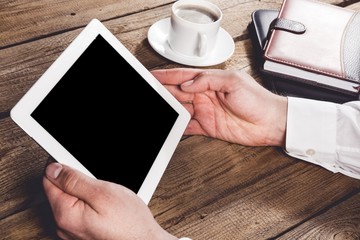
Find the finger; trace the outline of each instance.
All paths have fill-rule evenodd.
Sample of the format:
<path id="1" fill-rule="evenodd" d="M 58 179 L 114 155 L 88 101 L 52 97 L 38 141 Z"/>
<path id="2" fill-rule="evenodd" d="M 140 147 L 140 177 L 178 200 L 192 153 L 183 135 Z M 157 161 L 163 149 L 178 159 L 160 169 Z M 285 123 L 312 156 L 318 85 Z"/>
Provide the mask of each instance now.
<path id="1" fill-rule="evenodd" d="M 196 93 L 200 92 L 204 92 L 209 90 L 214 91 L 225 93 L 230 92 L 241 86 L 235 82 L 247 80 L 252 80 L 252 78 L 244 72 L 240 71 L 233 71 L 213 70 L 206 70 L 198 74 L 195 79 L 185 82 L 180 86 L 183 91 Z"/>
<path id="2" fill-rule="evenodd" d="M 193 79 L 200 73 L 205 70 L 198 69 L 188 68 L 173 68 L 175 69 L 170 69 L 154 70 L 150 72 L 163 84 L 174 85 L 178 85 L 182 84 L 182 83 Z"/>
<path id="3" fill-rule="evenodd" d="M 194 115 L 195 113 L 193 104 L 189 103 L 187 104 L 183 104 L 183 105 L 191 115 L 191 119 L 188 124 L 187 127 L 184 132 L 184 135 L 206 135 L 206 134 L 199 123 L 198 120 L 194 119 Z"/>
<path id="4" fill-rule="evenodd" d="M 193 119 L 191 119 L 185 131 L 184 130 L 184 135 L 201 135 L 208 136 L 208 135 L 203 129 L 197 120 Z"/>
<path id="5" fill-rule="evenodd" d="M 44 177 L 43 180 L 43 186 L 48 199 L 50 203 L 55 203 L 58 198 L 59 200 L 59 196 L 64 193 L 64 192 L 55 185 L 46 177 Z"/>
<path id="6" fill-rule="evenodd" d="M 180 86 L 170 85 L 164 85 L 166 88 L 179 102 L 184 103 L 192 102 L 194 98 L 194 93 L 190 93 L 182 91 L 179 87 Z"/>
<path id="7" fill-rule="evenodd" d="M 45 173 L 48 180 L 59 189 L 51 188 L 45 180 L 45 186 L 49 191 L 51 195 L 50 197 L 55 197 L 60 194 L 65 193 L 69 195 L 83 200 L 88 203 L 90 203 L 95 199 L 93 195 L 96 194 L 94 189 L 97 189 L 97 185 L 96 180 L 80 172 L 65 165 L 62 165 L 58 163 L 52 163 L 47 166 Z"/>
<path id="8" fill-rule="evenodd" d="M 78 198 L 73 196 L 66 193 L 61 189 L 59 188 L 46 177 L 44 177 L 43 180 L 43 185 L 45 192 L 53 210 L 57 209 L 58 207 L 63 205 L 66 206 L 72 206 L 77 200 L 78 202 Z"/>
<path id="9" fill-rule="evenodd" d="M 182 104 L 185 108 L 190 114 L 191 117 L 194 117 L 194 107 L 192 103 L 184 103 Z"/>
<path id="10" fill-rule="evenodd" d="M 58 226 L 58 231 L 60 226 L 70 226 L 74 227 L 81 223 L 76 221 L 79 219 L 79 212 L 75 206 L 81 202 L 78 198 L 68 194 L 64 192 L 59 188 L 55 185 L 45 176 L 43 179 L 43 183 L 44 189 L 53 213 L 55 219 Z M 68 237 L 68 238 L 62 237 L 62 239 L 72 239 Z M 58 234 L 61 232 L 60 230 Z"/>

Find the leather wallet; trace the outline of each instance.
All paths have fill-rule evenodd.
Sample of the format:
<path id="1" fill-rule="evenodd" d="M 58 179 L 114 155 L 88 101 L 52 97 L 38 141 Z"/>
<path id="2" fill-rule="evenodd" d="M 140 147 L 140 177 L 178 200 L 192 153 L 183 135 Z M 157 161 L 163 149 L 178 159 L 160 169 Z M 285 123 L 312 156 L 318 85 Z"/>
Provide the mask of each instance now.
<path id="1" fill-rule="evenodd" d="M 324 87 L 304 81 L 300 81 L 297 79 L 292 78 L 283 74 L 279 74 L 272 72 L 264 71 L 265 49 L 267 43 L 271 36 L 271 29 L 279 14 L 279 10 L 269 9 L 259 9 L 251 13 L 251 18 L 252 20 L 248 26 L 248 30 L 250 34 L 253 45 L 254 55 L 257 67 L 264 76 L 264 80 L 265 86 L 275 93 L 282 95 L 308 98 L 318 100 L 329 101 L 338 103 L 342 103 L 359 99 L 358 95 L 354 94 L 350 94 L 333 90 L 333 89 Z"/>

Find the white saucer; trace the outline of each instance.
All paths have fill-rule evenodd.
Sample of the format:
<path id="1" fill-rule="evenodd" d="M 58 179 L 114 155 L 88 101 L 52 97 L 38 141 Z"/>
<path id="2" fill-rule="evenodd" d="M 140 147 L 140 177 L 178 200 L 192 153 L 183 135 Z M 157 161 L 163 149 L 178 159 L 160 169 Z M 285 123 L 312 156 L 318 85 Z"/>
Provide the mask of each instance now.
<path id="1" fill-rule="evenodd" d="M 169 45 L 167 40 L 168 38 L 168 32 L 170 28 L 170 18 L 160 20 L 155 23 L 149 28 L 148 35 L 148 40 L 153 49 L 158 53 L 164 57 L 175 62 L 186 65 L 195 66 L 209 66 L 219 64 L 227 60 L 233 54 L 235 47 L 234 42 L 232 38 L 224 29 L 220 28 L 215 48 L 208 56 L 204 57 L 189 57 L 180 54 L 173 51 Z"/>

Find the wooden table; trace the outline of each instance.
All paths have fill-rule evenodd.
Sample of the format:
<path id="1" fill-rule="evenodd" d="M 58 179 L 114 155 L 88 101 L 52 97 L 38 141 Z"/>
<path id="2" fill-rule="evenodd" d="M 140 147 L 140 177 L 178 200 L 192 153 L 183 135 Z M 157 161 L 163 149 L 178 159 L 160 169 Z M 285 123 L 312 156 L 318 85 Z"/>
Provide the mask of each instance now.
<path id="1" fill-rule="evenodd" d="M 178 236 L 187 236 L 197 240 L 224 239 L 360 239 L 360 181 L 340 174 L 334 174 L 318 166 L 287 156 L 282 149 L 273 147 L 247 147 L 200 136 L 191 136 L 181 141 L 149 205 L 157 221 L 170 232 Z M 148 69 L 177 67 L 182 66 L 158 55 L 150 46 L 147 40 L 147 31 L 152 24 L 159 20 L 170 16 L 170 6 L 175 1 L 161 0 L 95 0 L 62 1 L 34 0 L 0 1 L 0 239 L 55 239 L 55 226 L 49 206 L 43 192 L 41 181 L 44 168 L 50 156 L 10 119 L 9 112 L 14 105 L 79 33 L 92 18 L 100 19 L 109 29 Z M 236 44 L 235 54 L 228 60 L 211 68 L 230 69 L 243 69 L 253 75 L 259 82 L 263 80 L 254 66 L 252 46 L 247 29 L 251 12 L 257 9 L 279 9 L 282 0 L 231 0 L 225 1 L 214 1 L 224 11 L 223 28 L 230 33 Z M 327 2 L 360 11 L 360 2 L 354 1 L 325 0 Z"/>

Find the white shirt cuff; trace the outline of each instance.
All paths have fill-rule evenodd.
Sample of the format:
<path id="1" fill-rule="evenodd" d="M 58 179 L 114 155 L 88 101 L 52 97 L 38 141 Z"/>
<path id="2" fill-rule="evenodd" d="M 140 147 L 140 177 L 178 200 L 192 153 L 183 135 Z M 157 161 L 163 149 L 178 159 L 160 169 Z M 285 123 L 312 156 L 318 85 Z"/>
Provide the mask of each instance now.
<path id="1" fill-rule="evenodd" d="M 316 164 L 320 165 L 333 172 L 337 172 L 333 156 L 336 154 L 336 135 L 337 113 L 336 104 L 333 103 L 293 97 L 288 97 L 288 114 L 287 121 L 286 144 L 285 148 L 288 154 L 294 157 Z"/>

